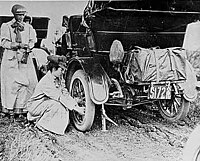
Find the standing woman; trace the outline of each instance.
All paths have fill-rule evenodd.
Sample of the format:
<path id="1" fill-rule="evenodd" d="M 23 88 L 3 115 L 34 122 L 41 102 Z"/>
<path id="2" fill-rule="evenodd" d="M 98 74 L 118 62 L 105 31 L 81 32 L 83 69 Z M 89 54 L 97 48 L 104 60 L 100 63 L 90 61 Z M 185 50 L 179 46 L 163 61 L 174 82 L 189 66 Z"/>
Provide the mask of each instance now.
<path id="1" fill-rule="evenodd" d="M 13 116 L 15 114 L 23 114 L 27 112 L 24 106 L 32 94 L 34 89 L 37 82 L 37 79 L 34 67 L 32 62 L 28 51 L 33 48 L 37 40 L 35 31 L 31 25 L 27 23 L 23 22 L 24 18 L 26 14 L 26 8 L 21 5 L 17 4 L 12 7 L 11 11 L 15 17 L 11 21 L 2 24 L 1 29 L 1 46 L 5 49 L 3 55 L 1 66 L 1 92 L 2 112 L 7 113 Z"/>

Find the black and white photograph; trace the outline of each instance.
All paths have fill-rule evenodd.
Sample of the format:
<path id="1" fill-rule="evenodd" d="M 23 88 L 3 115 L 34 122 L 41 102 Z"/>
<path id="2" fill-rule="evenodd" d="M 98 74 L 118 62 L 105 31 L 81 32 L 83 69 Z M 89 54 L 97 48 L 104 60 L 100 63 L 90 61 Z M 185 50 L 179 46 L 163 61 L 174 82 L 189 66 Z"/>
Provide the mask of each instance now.
<path id="1" fill-rule="evenodd" d="M 0 160 L 5 161 L 200 161 L 200 28 L 200 0 L 57 0 L 26 0 L 8 1 L 0 0 Z"/>

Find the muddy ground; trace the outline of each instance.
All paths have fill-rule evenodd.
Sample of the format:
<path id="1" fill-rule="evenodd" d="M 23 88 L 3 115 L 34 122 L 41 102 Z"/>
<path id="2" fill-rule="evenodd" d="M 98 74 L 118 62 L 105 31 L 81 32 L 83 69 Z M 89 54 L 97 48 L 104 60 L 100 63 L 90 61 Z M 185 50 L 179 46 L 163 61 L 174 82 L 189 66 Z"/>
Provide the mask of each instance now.
<path id="1" fill-rule="evenodd" d="M 107 109 L 109 115 L 114 121 L 118 123 L 118 127 L 108 122 L 107 123 L 107 132 L 101 130 L 101 125 L 100 114 L 97 110 L 96 118 L 91 130 L 85 133 L 79 132 L 71 125 L 68 128 L 65 136 L 60 136 L 52 134 L 48 132 L 44 133 L 33 127 L 27 127 L 18 122 L 12 122 L 6 117 L 0 117 L 0 160 L 5 161 L 112 161 L 182 161 L 182 151 L 190 133 L 195 126 L 190 119 L 176 123 L 170 123 L 158 117 L 156 113 L 145 109 L 141 110 L 137 109 L 131 109 L 122 112 L 121 109 Z"/>

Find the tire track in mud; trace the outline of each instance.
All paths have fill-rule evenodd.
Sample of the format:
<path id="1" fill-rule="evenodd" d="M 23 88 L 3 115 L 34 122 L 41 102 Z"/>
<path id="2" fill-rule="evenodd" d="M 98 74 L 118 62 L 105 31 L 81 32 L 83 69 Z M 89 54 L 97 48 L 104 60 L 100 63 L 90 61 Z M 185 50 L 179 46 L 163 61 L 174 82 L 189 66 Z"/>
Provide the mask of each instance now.
<path id="1" fill-rule="evenodd" d="M 162 119 L 158 114 L 151 111 L 144 111 L 136 109 L 132 109 L 131 112 L 125 111 L 127 112 L 122 113 L 122 112 L 119 113 L 120 117 L 122 120 L 126 120 L 130 126 L 133 126 L 144 131 L 144 135 L 146 135 L 150 138 L 155 141 L 164 141 L 168 143 L 172 146 L 175 146 L 179 148 L 183 148 L 185 143 L 186 143 L 188 136 L 191 132 L 193 128 L 188 127 L 185 123 L 176 122 L 172 123 Z"/>

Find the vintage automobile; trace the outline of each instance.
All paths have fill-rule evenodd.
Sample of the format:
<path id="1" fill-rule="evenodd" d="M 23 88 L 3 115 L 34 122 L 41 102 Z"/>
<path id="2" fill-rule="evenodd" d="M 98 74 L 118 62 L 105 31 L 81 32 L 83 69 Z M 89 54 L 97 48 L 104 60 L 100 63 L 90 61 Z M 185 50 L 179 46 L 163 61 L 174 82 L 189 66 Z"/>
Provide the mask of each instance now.
<path id="1" fill-rule="evenodd" d="M 89 0 L 85 9 L 83 15 L 72 15 L 69 19 L 69 31 L 71 38 L 71 47 L 68 46 L 65 51 L 71 51 L 65 55 L 69 55 L 67 71 L 65 75 L 66 85 L 72 96 L 79 100 L 79 105 L 85 109 L 85 114 L 83 115 L 73 112 L 72 117 L 75 127 L 81 131 L 86 131 L 90 129 L 93 123 L 95 114 L 95 109 L 101 106 L 102 114 L 102 128 L 106 131 L 106 119 L 115 124 L 117 124 L 106 115 L 105 106 L 115 107 L 116 106 L 121 107 L 126 110 L 130 108 L 147 104 L 151 107 L 155 107 L 162 117 L 170 121 L 176 121 L 184 118 L 188 113 L 191 101 L 195 100 L 197 95 L 196 88 L 196 78 L 190 63 L 186 60 L 185 51 L 182 47 L 185 32 L 187 24 L 194 22 L 200 19 L 200 13 L 195 10 L 188 8 L 178 1 L 172 4 L 171 1 L 161 1 L 155 4 L 153 0 L 146 1 L 142 0 L 126 1 L 97 1 Z M 158 80 L 158 75 L 166 76 Z"/>

